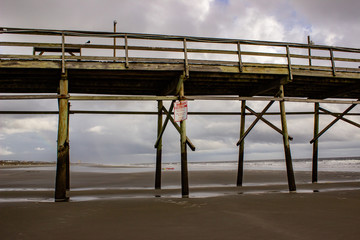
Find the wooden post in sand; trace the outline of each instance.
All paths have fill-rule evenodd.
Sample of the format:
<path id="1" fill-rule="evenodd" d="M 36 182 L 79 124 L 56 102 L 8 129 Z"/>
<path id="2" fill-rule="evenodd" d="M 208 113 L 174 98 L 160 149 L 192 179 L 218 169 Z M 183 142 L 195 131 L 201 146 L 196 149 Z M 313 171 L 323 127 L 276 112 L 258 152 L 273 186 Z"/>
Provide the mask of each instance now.
<path id="1" fill-rule="evenodd" d="M 318 181 L 318 139 L 316 139 L 313 143 L 313 150 L 312 169 L 312 182 L 314 183 Z M 315 103 L 314 112 L 314 138 L 318 135 L 319 131 L 319 103 Z"/>
<path id="2" fill-rule="evenodd" d="M 55 202 L 63 201 L 68 201 L 67 190 L 67 171 L 69 159 L 69 153 L 68 130 L 68 115 L 69 117 L 68 100 L 67 96 L 68 94 L 68 82 L 67 75 L 63 74 L 60 81 L 59 88 L 59 94 L 65 98 L 59 98 L 59 113 L 58 130 L 57 153 L 57 168 L 56 173 L 55 196 Z"/>
<path id="3" fill-rule="evenodd" d="M 68 154 L 66 156 L 66 190 L 69 191 L 70 189 L 70 155 L 68 150 Z M 67 115 L 68 113 L 67 120 L 67 134 L 66 141 L 69 145 L 69 130 L 70 112 L 70 102 L 68 102 L 68 108 Z"/>
<path id="4" fill-rule="evenodd" d="M 238 186 L 242 186 L 243 177 L 243 173 L 244 155 L 244 143 L 245 139 L 240 143 L 239 148 L 238 166 L 237 185 Z M 246 102 L 247 101 L 243 100 L 241 102 L 241 111 L 240 130 L 240 138 L 241 140 L 243 136 L 245 131 L 245 114 Z"/>
<path id="5" fill-rule="evenodd" d="M 180 135 L 181 155 L 181 177 L 182 193 L 182 197 L 186 199 L 189 195 L 188 173 L 187 160 L 187 152 L 186 133 L 186 120 L 184 120 L 180 122 Z M 182 83 L 181 86 L 179 94 L 180 98 L 180 99 L 184 97 L 184 83 Z"/>
<path id="6" fill-rule="evenodd" d="M 161 189 L 161 181 L 162 155 L 162 138 L 160 138 L 157 146 L 156 159 L 156 164 L 155 183 L 155 189 Z M 158 100 L 158 117 L 157 134 L 158 138 L 160 136 L 162 128 L 162 124 L 163 120 L 162 115 L 163 102 L 162 100 Z"/>
<path id="7" fill-rule="evenodd" d="M 289 140 L 286 117 L 285 105 L 284 101 L 279 101 L 280 107 L 281 116 L 281 120 L 283 135 L 283 140 L 285 156 L 286 166 L 287 170 L 287 174 L 289 190 L 291 192 L 296 191 L 296 187 L 294 173 L 292 164 L 292 160 L 289 141 Z M 281 93 L 280 94 L 280 98 L 284 98 L 284 86 L 280 84 L 280 89 Z"/>

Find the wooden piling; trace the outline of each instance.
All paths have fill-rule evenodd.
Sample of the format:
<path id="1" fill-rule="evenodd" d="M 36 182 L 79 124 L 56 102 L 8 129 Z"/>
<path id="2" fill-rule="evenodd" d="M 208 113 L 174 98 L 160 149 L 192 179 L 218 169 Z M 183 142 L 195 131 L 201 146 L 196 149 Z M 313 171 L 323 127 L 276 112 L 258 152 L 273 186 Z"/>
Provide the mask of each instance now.
<path id="1" fill-rule="evenodd" d="M 70 191 L 70 155 L 68 151 L 68 154 L 66 156 L 66 190 L 69 191 Z M 70 112 L 70 102 L 68 102 L 67 120 L 67 136 L 66 141 L 69 145 L 69 132 Z M 70 149 L 70 146 L 69 147 Z"/>
<path id="2" fill-rule="evenodd" d="M 180 135 L 181 155 L 181 177 L 182 193 L 182 197 L 184 198 L 188 198 L 189 196 L 189 189 L 188 176 L 187 157 L 187 153 L 186 134 L 186 120 L 184 120 L 180 122 Z M 182 84 L 179 95 L 181 100 L 184 96 L 184 84 Z"/>
<path id="3" fill-rule="evenodd" d="M 161 179 L 162 159 L 162 138 L 160 138 L 157 146 L 156 157 L 156 164 L 155 183 L 155 189 L 161 189 Z M 157 134 L 159 138 L 161 133 L 162 128 L 162 124 L 163 120 L 162 115 L 163 102 L 162 100 L 158 100 L 158 117 Z"/>
<path id="4" fill-rule="evenodd" d="M 69 153 L 68 130 L 68 122 L 69 124 L 68 118 L 69 114 L 68 103 L 68 98 L 60 98 L 59 101 L 59 111 L 58 130 L 57 153 L 57 167 L 56 172 L 55 195 L 55 202 L 62 201 L 68 201 L 67 190 L 67 170 L 68 166 L 67 162 L 69 162 Z M 60 81 L 59 87 L 59 91 L 60 95 L 66 96 L 68 93 L 68 82 L 66 74 L 63 74 Z"/>
<path id="5" fill-rule="evenodd" d="M 244 155 L 244 141 L 246 140 L 242 140 L 239 146 L 238 166 L 237 185 L 238 186 L 242 186 L 243 176 Z M 240 138 L 241 140 L 243 136 L 245 131 L 245 114 L 246 102 L 247 101 L 243 100 L 241 102 L 241 110 L 240 129 Z"/>
<path id="6" fill-rule="evenodd" d="M 286 117 L 285 105 L 284 101 L 279 101 L 281 116 L 281 122 L 283 134 L 283 140 L 285 156 L 286 166 L 287 170 L 287 174 L 289 190 L 291 192 L 296 191 L 296 187 L 294 173 L 292 164 L 292 160 L 289 141 L 289 140 Z M 280 98 L 284 98 L 284 86 L 280 84 L 280 89 L 281 93 L 280 94 Z"/>
<path id="7" fill-rule="evenodd" d="M 313 143 L 313 149 L 312 168 L 312 182 L 315 183 L 318 181 L 318 139 L 316 139 Z M 314 138 L 318 135 L 319 131 L 319 103 L 315 103 L 314 106 Z"/>

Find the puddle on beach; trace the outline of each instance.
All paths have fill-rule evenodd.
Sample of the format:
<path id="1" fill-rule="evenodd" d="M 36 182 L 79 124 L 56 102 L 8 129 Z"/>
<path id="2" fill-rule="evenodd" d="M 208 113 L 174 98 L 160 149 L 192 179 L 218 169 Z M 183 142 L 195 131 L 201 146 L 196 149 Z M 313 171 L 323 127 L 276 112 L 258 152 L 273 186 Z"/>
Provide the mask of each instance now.
<path id="1" fill-rule="evenodd" d="M 25 198 L 21 197 L 23 198 L 0 198 L 0 203 L 15 203 L 26 202 L 41 203 L 45 203 L 54 202 L 54 199 L 52 198 Z"/>
<path id="2" fill-rule="evenodd" d="M 182 195 L 179 193 L 174 194 L 172 193 L 152 193 L 138 194 L 136 192 L 129 194 L 104 194 L 84 196 L 71 196 L 68 202 L 86 202 L 93 201 L 125 199 L 148 199 L 152 198 L 173 199 L 181 199 Z M 190 193 L 189 197 L 194 199 L 199 198 L 209 198 L 226 196 L 245 195 L 252 195 L 275 194 L 289 194 L 288 190 L 250 190 L 248 191 L 222 191 L 213 192 L 209 191 L 199 192 L 194 192 Z M 54 198 L 19 197 L 0 198 L 0 203 L 18 203 L 22 202 L 45 203 L 49 203 L 54 202 Z M 339 188 L 316 189 L 313 190 L 309 189 L 300 189 L 295 192 L 290 194 L 300 194 L 319 193 L 341 191 L 359 191 L 360 187 L 337 187 Z"/>

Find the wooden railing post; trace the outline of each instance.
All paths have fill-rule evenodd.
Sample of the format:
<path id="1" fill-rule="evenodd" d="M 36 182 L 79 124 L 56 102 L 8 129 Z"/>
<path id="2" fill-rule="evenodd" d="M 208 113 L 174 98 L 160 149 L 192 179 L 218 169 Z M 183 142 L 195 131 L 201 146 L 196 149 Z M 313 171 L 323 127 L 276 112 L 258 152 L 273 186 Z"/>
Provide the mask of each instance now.
<path id="1" fill-rule="evenodd" d="M 62 33 L 62 44 L 61 42 L 62 56 L 61 60 L 62 62 L 61 69 L 62 69 L 61 73 L 64 75 L 66 70 L 65 65 L 65 36 L 63 31 Z"/>
<path id="2" fill-rule="evenodd" d="M 292 81 L 293 79 L 292 68 L 291 57 L 289 45 L 286 45 L 286 53 L 287 57 L 288 69 L 289 80 Z"/>
<path id="3" fill-rule="evenodd" d="M 116 62 L 115 57 L 116 59 L 116 36 L 114 36 L 113 41 L 114 48 L 113 51 L 114 62 Z M 114 34 L 116 34 L 116 28 L 117 22 L 115 19 L 113 23 L 114 27 Z"/>
<path id="4" fill-rule="evenodd" d="M 239 63 L 239 70 L 241 74 L 243 71 L 243 67 L 242 56 L 241 51 L 240 40 L 237 44 L 238 57 Z"/>
<path id="5" fill-rule="evenodd" d="M 308 36 L 308 42 L 309 48 L 308 48 L 309 66 L 312 66 L 311 49 L 312 42 L 310 38 L 310 36 Z"/>
<path id="6" fill-rule="evenodd" d="M 187 47 L 187 43 L 186 38 L 184 38 L 183 43 L 184 59 L 185 75 L 186 78 L 189 78 L 189 65 L 188 60 Z"/>
<path id="7" fill-rule="evenodd" d="M 335 64 L 333 50 L 332 48 L 329 48 L 330 54 L 331 63 L 333 76 L 336 76 L 336 73 Z"/>
<path id="8" fill-rule="evenodd" d="M 129 61 L 128 46 L 128 37 L 126 33 L 124 37 L 125 53 L 125 67 L 128 68 L 129 68 Z"/>

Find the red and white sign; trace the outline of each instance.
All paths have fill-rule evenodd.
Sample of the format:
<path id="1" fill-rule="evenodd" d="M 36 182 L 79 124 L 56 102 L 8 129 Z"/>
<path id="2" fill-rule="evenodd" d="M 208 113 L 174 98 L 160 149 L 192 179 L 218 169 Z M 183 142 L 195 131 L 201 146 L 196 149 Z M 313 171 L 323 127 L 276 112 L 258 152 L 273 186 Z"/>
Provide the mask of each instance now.
<path id="1" fill-rule="evenodd" d="M 180 101 L 176 101 L 174 107 L 174 118 L 176 122 L 180 122 L 185 120 L 187 119 L 188 105 L 186 100 L 182 100 Z"/>

